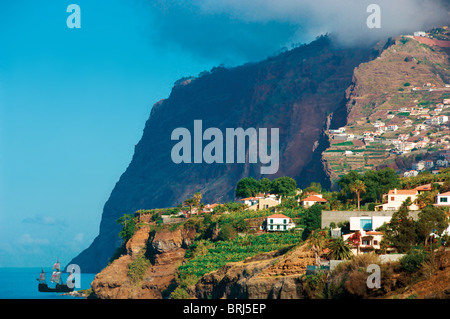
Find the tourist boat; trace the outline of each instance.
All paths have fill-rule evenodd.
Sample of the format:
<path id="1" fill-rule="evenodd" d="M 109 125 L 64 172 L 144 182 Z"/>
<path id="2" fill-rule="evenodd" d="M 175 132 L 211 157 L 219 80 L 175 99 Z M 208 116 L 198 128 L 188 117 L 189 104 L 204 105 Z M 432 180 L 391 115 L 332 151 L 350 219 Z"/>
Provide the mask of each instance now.
<path id="1" fill-rule="evenodd" d="M 39 280 L 38 289 L 39 292 L 60 292 L 64 293 L 73 291 L 75 286 L 74 284 L 75 280 L 71 272 L 65 284 L 62 282 L 61 273 L 62 275 L 61 268 L 59 261 L 58 261 L 53 265 L 52 274 L 49 282 L 56 283 L 55 287 L 51 287 L 47 285 L 46 279 L 46 275 L 43 269 L 39 275 L 38 282 Z"/>

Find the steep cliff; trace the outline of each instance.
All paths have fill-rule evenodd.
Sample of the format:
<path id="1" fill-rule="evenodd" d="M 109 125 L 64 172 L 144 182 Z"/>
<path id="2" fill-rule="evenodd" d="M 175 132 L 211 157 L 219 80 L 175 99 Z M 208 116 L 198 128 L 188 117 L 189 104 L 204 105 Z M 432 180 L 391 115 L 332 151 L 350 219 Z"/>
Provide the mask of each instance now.
<path id="1" fill-rule="evenodd" d="M 273 178 L 286 175 L 295 178 L 300 188 L 306 186 L 312 181 L 321 182 L 324 187 L 330 186 L 321 161 L 321 153 L 328 145 L 323 133 L 334 113 L 341 123 L 346 117 L 345 91 L 351 82 L 354 68 L 360 64 L 376 57 L 380 52 L 372 48 L 339 48 L 327 37 L 321 37 L 312 43 L 267 59 L 263 61 L 232 68 L 216 68 L 198 77 L 177 83 L 168 98 L 155 104 L 146 123 L 142 138 L 136 146 L 132 161 L 117 183 L 104 207 L 99 234 L 91 246 L 70 262 L 80 265 L 83 272 L 97 272 L 107 265 L 108 260 L 120 242 L 118 235 L 119 227 L 115 221 L 125 213 L 132 213 L 137 210 L 175 206 L 196 192 L 201 192 L 205 203 L 228 201 L 234 199 L 234 187 L 239 179 L 249 176 L 261 178 L 260 164 L 204 164 L 175 164 L 171 158 L 171 151 L 176 142 L 171 140 L 171 132 L 180 126 L 193 132 L 194 120 L 202 120 L 204 130 L 210 127 L 218 128 L 224 133 L 226 128 L 279 128 L 279 168 L 278 173 L 264 176 Z"/>
<path id="2" fill-rule="evenodd" d="M 314 253 L 309 249 L 307 243 L 288 252 L 278 251 L 263 254 L 248 258 L 243 261 L 228 264 L 216 271 L 207 274 L 202 277 L 196 285 L 195 290 L 195 297 L 202 299 L 210 298 L 243 299 L 302 299 L 306 297 L 303 287 L 303 282 L 302 277 L 306 271 L 307 265 L 313 265 L 315 261 Z"/>
<path id="3" fill-rule="evenodd" d="M 189 246 L 195 235 L 195 231 L 189 230 L 176 230 L 172 232 L 167 230 L 156 232 L 153 237 L 148 225 L 140 228 L 126 244 L 127 253 L 115 260 L 97 275 L 91 285 L 93 297 L 104 299 L 160 299 L 164 297 L 164 291 L 170 287 L 175 277 L 175 271 L 180 264 L 184 257 L 186 247 Z M 140 268 L 142 272 L 140 276 L 136 276 L 134 272 L 134 268 Z M 147 262 L 150 258 L 151 263 Z"/>

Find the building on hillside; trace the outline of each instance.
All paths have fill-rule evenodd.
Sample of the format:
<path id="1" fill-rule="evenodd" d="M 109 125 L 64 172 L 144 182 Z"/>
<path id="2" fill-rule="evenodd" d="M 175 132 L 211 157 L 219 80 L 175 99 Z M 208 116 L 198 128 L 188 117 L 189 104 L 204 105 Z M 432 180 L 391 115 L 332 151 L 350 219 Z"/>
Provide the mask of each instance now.
<path id="1" fill-rule="evenodd" d="M 418 191 L 419 195 L 420 194 L 427 191 L 431 191 L 432 189 L 432 185 L 430 184 L 425 184 L 427 185 L 422 185 L 415 188 L 414 189 Z"/>
<path id="2" fill-rule="evenodd" d="M 322 195 L 320 194 L 316 194 L 318 195 L 312 195 L 305 198 L 301 200 L 302 205 L 305 207 L 309 207 L 317 203 L 323 204 L 327 202 L 327 200 L 322 198 Z"/>
<path id="3" fill-rule="evenodd" d="M 342 235 L 343 240 L 346 241 L 350 239 L 356 232 L 360 233 L 359 241 L 358 244 L 352 247 L 352 251 L 355 255 L 359 252 L 361 253 L 370 252 L 381 249 L 380 243 L 381 243 L 383 237 L 383 233 L 376 230 L 384 224 L 390 222 L 392 216 L 354 216 L 350 218 L 350 223 L 349 227 L 351 232 L 347 234 Z"/>
<path id="4" fill-rule="evenodd" d="M 403 177 L 413 177 L 417 176 L 419 172 L 415 170 L 412 170 L 404 172 Z"/>
<path id="5" fill-rule="evenodd" d="M 357 246 L 352 246 L 351 250 L 354 255 L 357 255 L 359 250 L 359 253 L 369 253 L 381 249 L 381 242 L 383 238 L 383 233 L 378 231 L 360 231 L 359 242 Z M 342 235 L 343 240 L 346 241 L 350 239 L 355 233 L 350 233 Z M 387 249 L 390 250 L 395 250 L 393 249 Z"/>
<path id="6" fill-rule="evenodd" d="M 412 164 L 412 169 L 415 170 L 420 171 L 424 169 L 425 168 L 425 164 L 424 161 L 420 161 Z"/>
<path id="7" fill-rule="evenodd" d="M 375 209 L 380 211 L 387 210 L 398 210 L 406 199 L 409 198 L 413 204 L 407 207 L 410 210 L 418 210 L 419 208 L 414 202 L 417 197 L 419 193 L 416 189 L 410 190 L 399 190 L 395 189 L 390 191 L 383 196 L 386 197 L 387 201 L 385 204 L 375 206 Z"/>
<path id="8" fill-rule="evenodd" d="M 295 223 L 292 220 L 292 219 L 282 214 L 274 214 L 272 215 L 267 217 L 266 222 L 265 229 L 268 231 L 287 231 L 295 227 Z"/>
<path id="9" fill-rule="evenodd" d="M 426 32 L 422 31 L 416 31 L 415 33 L 414 31 L 414 36 L 425 37 L 426 37 Z"/>
<path id="10" fill-rule="evenodd" d="M 215 203 L 213 204 L 208 204 L 203 207 L 202 212 L 209 213 L 213 212 L 214 209 L 220 206 L 220 204 Z"/>
<path id="11" fill-rule="evenodd" d="M 437 203 L 433 205 L 436 206 L 446 207 L 450 206 L 450 192 L 444 192 L 446 193 L 438 194 L 437 195 Z"/>
<path id="12" fill-rule="evenodd" d="M 431 160 L 425 160 L 424 163 L 425 168 L 432 168 L 434 166 L 434 162 Z"/>
<path id="13" fill-rule="evenodd" d="M 281 199 L 274 199 L 270 197 L 265 198 L 255 197 L 251 197 L 249 198 L 245 198 L 240 200 L 240 202 L 248 206 L 247 210 L 260 210 L 269 208 L 277 206 L 281 203 Z"/>

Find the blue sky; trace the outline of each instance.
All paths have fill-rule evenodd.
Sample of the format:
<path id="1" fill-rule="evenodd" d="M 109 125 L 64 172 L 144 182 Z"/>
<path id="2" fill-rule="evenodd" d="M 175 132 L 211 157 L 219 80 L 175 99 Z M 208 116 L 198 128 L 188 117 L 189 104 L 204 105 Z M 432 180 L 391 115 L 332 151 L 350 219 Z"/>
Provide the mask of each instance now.
<path id="1" fill-rule="evenodd" d="M 279 43 L 268 45 L 257 39 L 250 47 L 237 42 L 230 48 L 226 37 L 209 41 L 207 37 L 215 37 L 213 30 L 202 38 L 194 32 L 203 26 L 198 22 L 184 38 L 192 36 L 193 46 L 178 39 L 176 29 L 183 14 L 168 12 L 142 1 L 75 1 L 81 7 L 81 29 L 70 29 L 66 26 L 67 6 L 73 2 L 59 1 L 25 1 L 0 3 L 0 267 L 48 266 L 57 257 L 64 264 L 89 245 L 97 234 L 103 206 L 115 184 L 130 162 L 135 145 L 139 140 L 152 106 L 157 101 L 168 96 L 174 82 L 184 76 L 197 74 L 221 63 L 237 64 L 269 55 L 279 47 Z M 216 27 L 228 22 L 227 37 L 239 32 L 250 41 L 253 32 L 256 38 L 261 38 L 261 34 L 253 24 L 232 22 L 226 17 L 221 18 L 208 16 L 205 23 L 214 23 Z M 292 27 L 280 25 L 284 33 L 282 41 L 289 37 Z M 220 45 L 228 47 L 221 51 Z"/>
<path id="2" fill-rule="evenodd" d="M 21 1 L 1 1 L 0 6 L 0 267 L 49 266 L 57 257 L 64 264 L 88 246 L 97 234 L 103 206 L 118 179 L 128 166 L 153 104 L 169 95 L 173 82 L 184 76 L 198 74 L 222 63 L 229 66 L 262 59 L 293 42 L 309 42 L 319 34 L 335 30 L 364 30 L 365 7 L 354 0 L 336 3 L 329 0 L 322 0 L 317 6 L 306 0 L 253 1 L 219 0 L 173 1 L 117 0 L 105 1 L 25 0 Z M 384 32 L 393 32 L 403 17 L 421 27 L 420 16 L 427 19 L 435 13 L 424 15 L 424 8 L 410 5 L 421 1 L 411 0 L 406 7 L 400 4 L 398 12 L 382 7 L 396 24 L 389 26 L 389 20 L 383 20 Z M 81 9 L 81 29 L 69 29 L 66 25 L 67 5 L 77 3 Z M 347 41 L 353 33 L 344 33 Z"/>
<path id="3" fill-rule="evenodd" d="M 81 11 L 81 29 L 69 29 L 66 25 L 66 9 L 70 2 L 62 1 L 12 1 L 0 6 L 0 266 L 47 266 L 56 258 L 66 263 L 88 245 L 97 234 L 103 206 L 116 182 L 131 160 L 134 146 L 139 140 L 153 103 L 169 95 L 173 82 L 184 75 L 195 74 L 212 67 L 217 61 L 194 58 L 188 54 L 159 48 L 151 42 L 146 31 L 150 22 L 137 6 L 128 6 L 129 1 L 104 2 L 78 1 Z"/>

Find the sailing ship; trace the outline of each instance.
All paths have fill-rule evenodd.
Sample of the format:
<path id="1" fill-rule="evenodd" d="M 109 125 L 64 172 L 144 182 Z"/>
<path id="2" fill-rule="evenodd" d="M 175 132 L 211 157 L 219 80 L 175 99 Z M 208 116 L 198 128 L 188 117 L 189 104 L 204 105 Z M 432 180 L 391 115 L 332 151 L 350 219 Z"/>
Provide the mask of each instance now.
<path id="1" fill-rule="evenodd" d="M 52 274 L 49 282 L 56 283 L 55 287 L 49 287 L 46 281 L 46 275 L 43 269 L 39 275 L 38 282 L 39 280 L 38 289 L 39 292 L 62 292 L 64 293 L 73 291 L 75 286 L 74 284 L 75 280 L 73 275 L 71 272 L 65 284 L 63 282 L 61 276 L 62 272 L 61 271 L 61 266 L 58 260 L 52 267 Z"/>

